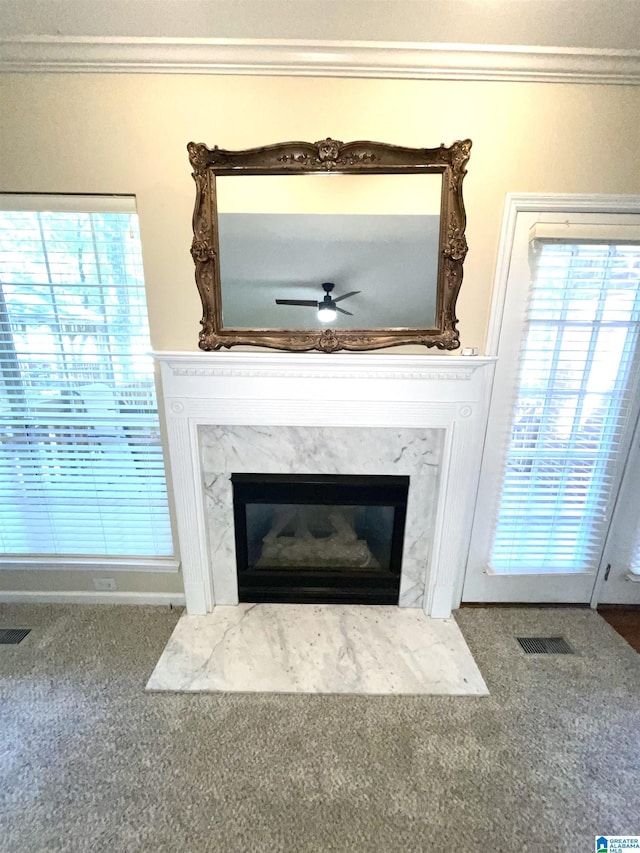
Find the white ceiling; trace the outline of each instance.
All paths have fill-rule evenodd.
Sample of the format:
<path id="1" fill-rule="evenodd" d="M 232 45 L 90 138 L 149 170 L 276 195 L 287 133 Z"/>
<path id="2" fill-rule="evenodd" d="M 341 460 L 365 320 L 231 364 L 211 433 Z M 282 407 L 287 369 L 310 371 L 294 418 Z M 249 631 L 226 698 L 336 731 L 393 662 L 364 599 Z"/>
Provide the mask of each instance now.
<path id="1" fill-rule="evenodd" d="M 18 38 L 27 36 L 78 37 L 199 38 L 368 41 L 458 44 L 507 45 L 640 50 L 640 2 L 636 0 L 0 0 L 0 36 Z"/>

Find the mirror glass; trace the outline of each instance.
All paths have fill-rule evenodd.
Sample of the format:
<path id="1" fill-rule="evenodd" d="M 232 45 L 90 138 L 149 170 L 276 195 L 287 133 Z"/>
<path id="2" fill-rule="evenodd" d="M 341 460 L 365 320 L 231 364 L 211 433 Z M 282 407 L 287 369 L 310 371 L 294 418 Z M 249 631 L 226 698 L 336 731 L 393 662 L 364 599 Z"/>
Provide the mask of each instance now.
<path id="1" fill-rule="evenodd" d="M 218 176 L 216 182 L 223 328 L 308 330 L 322 328 L 345 329 L 434 328 L 436 318 L 442 174 L 334 174 L 330 173 Z M 331 295 L 340 311 L 329 323 L 320 321 L 316 302 L 323 302 L 325 281 L 334 285 Z M 309 305 L 278 304 L 275 299 L 313 303 Z"/>

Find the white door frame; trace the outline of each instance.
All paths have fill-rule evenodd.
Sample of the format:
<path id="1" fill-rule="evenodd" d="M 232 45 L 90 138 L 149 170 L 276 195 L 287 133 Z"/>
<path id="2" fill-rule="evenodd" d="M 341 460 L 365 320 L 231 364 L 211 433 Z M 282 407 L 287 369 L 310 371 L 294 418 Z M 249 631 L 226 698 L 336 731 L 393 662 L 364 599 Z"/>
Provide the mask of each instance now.
<path id="1" fill-rule="evenodd" d="M 594 588 L 591 604 L 594 608 L 599 604 L 640 604 L 640 575 L 634 575 L 630 570 L 635 547 L 640 529 L 640 418 L 637 418 L 632 445 L 628 455 L 626 468 L 607 535 L 597 580 Z"/>
<path id="2" fill-rule="evenodd" d="M 480 481 L 477 497 L 475 519 L 466 571 L 463 600 L 467 601 L 580 602 L 595 604 L 594 591 L 600 586 L 600 571 L 604 572 L 604 562 L 598 572 L 574 574 L 498 575 L 487 569 L 491 533 L 482 512 L 489 504 L 499 481 L 494 459 L 487 453 L 488 441 L 503 422 L 504 408 L 508 403 L 504 388 L 516 381 L 511 367 L 519 350 L 520 340 L 519 330 L 503 329 L 507 287 L 513 264 L 513 250 L 519 214 L 528 213 L 556 216 L 560 214 L 640 214 L 640 195 L 626 195 L 508 194 L 506 200 L 500 238 L 486 355 L 499 356 L 493 387 Z M 502 594 L 495 593 L 502 586 Z M 506 348 L 504 335 L 508 335 Z M 502 342 L 502 350 L 499 355 L 499 346 Z"/>

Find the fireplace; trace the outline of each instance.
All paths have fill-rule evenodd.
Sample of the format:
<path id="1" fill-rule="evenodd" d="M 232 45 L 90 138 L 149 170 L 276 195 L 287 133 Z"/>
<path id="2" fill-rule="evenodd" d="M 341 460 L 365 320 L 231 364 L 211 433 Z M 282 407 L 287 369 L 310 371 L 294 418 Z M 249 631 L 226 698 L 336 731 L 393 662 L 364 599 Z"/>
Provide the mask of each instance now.
<path id="1" fill-rule="evenodd" d="M 380 476 L 232 474 L 235 538 L 239 601 L 247 602 L 398 604 L 401 568 L 409 480 L 408 476 Z"/>
<path id="2" fill-rule="evenodd" d="M 478 472 L 494 358 L 363 353 L 312 354 L 308 353 L 227 352 L 221 353 L 157 353 L 162 369 L 162 383 L 181 562 L 188 613 L 205 614 L 215 606 L 236 605 L 239 601 L 231 473 L 410 476 L 398 605 L 423 609 L 430 616 L 447 618 L 459 601 L 477 486 Z"/>

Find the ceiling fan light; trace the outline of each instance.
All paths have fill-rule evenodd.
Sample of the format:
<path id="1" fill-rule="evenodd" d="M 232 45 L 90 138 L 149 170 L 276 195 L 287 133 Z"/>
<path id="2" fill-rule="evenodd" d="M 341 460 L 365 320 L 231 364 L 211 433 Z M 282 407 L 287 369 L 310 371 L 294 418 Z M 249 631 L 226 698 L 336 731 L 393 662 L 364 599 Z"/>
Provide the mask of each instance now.
<path id="1" fill-rule="evenodd" d="M 330 305 L 320 304 L 318 308 L 318 318 L 321 322 L 326 323 L 331 322 L 336 319 L 337 315 L 336 309 L 334 305 Z"/>

